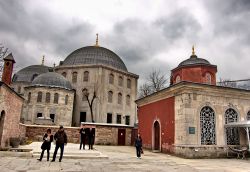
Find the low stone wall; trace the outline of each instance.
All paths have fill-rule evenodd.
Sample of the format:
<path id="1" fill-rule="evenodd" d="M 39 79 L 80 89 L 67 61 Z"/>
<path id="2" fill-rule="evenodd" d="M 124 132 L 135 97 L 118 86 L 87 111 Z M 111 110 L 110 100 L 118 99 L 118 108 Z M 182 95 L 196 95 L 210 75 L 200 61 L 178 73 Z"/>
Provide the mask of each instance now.
<path id="1" fill-rule="evenodd" d="M 174 146 L 174 154 L 178 156 L 180 156 L 186 158 L 219 158 L 226 157 L 227 155 L 227 148 L 223 146 L 209 146 L 211 145 L 203 146 L 199 146 L 181 145 L 178 145 Z"/>
<path id="2" fill-rule="evenodd" d="M 95 129 L 95 144 L 106 145 L 118 145 L 118 129 L 125 129 L 126 131 L 125 145 L 131 145 L 131 135 L 132 127 L 117 126 L 101 125 L 92 125 Z M 25 125 L 26 129 L 26 133 L 25 135 L 29 140 L 36 141 L 42 141 L 42 138 L 47 129 L 49 128 L 52 130 L 52 134 L 55 134 L 59 127 L 60 126 L 54 126 L 34 125 Z M 68 142 L 75 143 L 79 143 L 80 141 L 80 135 L 79 133 L 80 127 L 64 127 L 65 132 L 67 133 L 68 141 Z M 89 125 L 85 125 L 86 129 Z"/>
<path id="3" fill-rule="evenodd" d="M 25 125 L 21 123 L 19 125 L 19 129 L 20 137 L 26 137 L 26 125 Z"/>

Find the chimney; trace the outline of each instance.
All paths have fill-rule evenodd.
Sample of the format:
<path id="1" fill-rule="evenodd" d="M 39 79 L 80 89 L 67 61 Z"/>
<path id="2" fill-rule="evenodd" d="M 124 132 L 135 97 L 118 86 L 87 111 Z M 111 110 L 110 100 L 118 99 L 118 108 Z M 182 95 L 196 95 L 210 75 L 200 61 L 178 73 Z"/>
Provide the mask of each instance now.
<path id="1" fill-rule="evenodd" d="M 11 83 L 11 79 L 13 70 L 13 68 L 15 61 L 12 55 L 12 53 L 8 54 L 3 60 L 4 60 L 4 66 L 2 76 L 2 82 L 3 82 L 8 85 L 12 84 Z"/>

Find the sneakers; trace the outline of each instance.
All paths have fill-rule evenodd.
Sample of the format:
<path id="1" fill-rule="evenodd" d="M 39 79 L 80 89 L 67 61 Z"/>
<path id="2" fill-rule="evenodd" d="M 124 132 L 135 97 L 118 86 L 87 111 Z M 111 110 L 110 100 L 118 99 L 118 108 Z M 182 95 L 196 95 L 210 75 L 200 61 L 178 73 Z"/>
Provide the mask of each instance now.
<path id="1" fill-rule="evenodd" d="M 41 161 L 41 159 L 36 159 L 39 161 Z"/>
<path id="2" fill-rule="evenodd" d="M 55 160 L 51 160 L 51 162 L 55 162 Z"/>
<path id="3" fill-rule="evenodd" d="M 61 162 L 61 160 L 58 161 Z"/>

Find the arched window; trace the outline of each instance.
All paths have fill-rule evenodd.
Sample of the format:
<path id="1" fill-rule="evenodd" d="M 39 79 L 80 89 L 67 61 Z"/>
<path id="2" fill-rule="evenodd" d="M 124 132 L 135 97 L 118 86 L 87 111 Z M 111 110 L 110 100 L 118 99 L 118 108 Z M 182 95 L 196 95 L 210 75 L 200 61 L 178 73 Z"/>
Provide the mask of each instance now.
<path id="1" fill-rule="evenodd" d="M 38 92 L 37 101 L 38 102 L 42 102 L 42 92 Z"/>
<path id="2" fill-rule="evenodd" d="M 113 99 L 113 93 L 114 92 L 110 91 L 108 93 L 108 102 L 111 103 L 112 103 Z"/>
<path id="3" fill-rule="evenodd" d="M 69 104 L 68 103 L 68 95 L 66 95 L 65 98 L 65 105 Z"/>
<path id="4" fill-rule="evenodd" d="M 205 80 L 206 84 L 211 84 L 211 74 L 207 72 L 205 75 L 205 79 L 206 81 Z"/>
<path id="5" fill-rule="evenodd" d="M 72 83 L 76 83 L 77 81 L 77 72 L 73 72 L 72 75 Z"/>
<path id="6" fill-rule="evenodd" d="M 122 94 L 120 93 L 118 93 L 118 104 L 122 104 Z"/>
<path id="7" fill-rule="evenodd" d="M 87 97 L 85 96 L 88 96 L 88 91 L 85 87 L 82 91 L 82 101 L 87 101 Z"/>
<path id="8" fill-rule="evenodd" d="M 126 105 L 130 106 L 130 96 L 128 94 L 126 97 Z"/>
<path id="9" fill-rule="evenodd" d="M 37 74 L 33 74 L 32 79 L 32 81 L 39 75 Z"/>
<path id="10" fill-rule="evenodd" d="M 247 116 L 247 120 L 250 120 L 250 111 L 248 111 Z"/>
<path id="11" fill-rule="evenodd" d="M 115 75 L 111 74 L 109 76 L 109 83 L 112 84 L 114 83 L 114 76 Z"/>
<path id="12" fill-rule="evenodd" d="M 66 78 L 67 74 L 66 72 L 63 72 L 62 75 L 63 76 Z"/>
<path id="13" fill-rule="evenodd" d="M 227 129 L 226 127 L 226 133 L 227 145 L 239 145 L 239 133 L 238 128 L 232 128 L 228 127 Z M 230 108 L 226 110 L 225 115 L 225 124 L 233 122 L 237 122 L 238 120 L 238 115 L 236 111 L 234 109 Z"/>
<path id="14" fill-rule="evenodd" d="M 175 81 L 175 83 L 179 83 L 181 80 L 180 76 L 178 75 L 177 74 Z"/>
<path id="15" fill-rule="evenodd" d="M 90 72 L 86 71 L 84 73 L 83 81 L 88 82 L 89 80 L 89 73 Z"/>
<path id="16" fill-rule="evenodd" d="M 119 86 L 123 86 L 123 77 L 121 76 L 119 76 L 118 83 Z"/>
<path id="17" fill-rule="evenodd" d="M 48 91 L 46 94 L 46 101 L 45 99 L 46 103 L 50 103 L 50 93 Z"/>
<path id="18" fill-rule="evenodd" d="M 31 99 L 31 92 L 28 93 L 28 98 L 27 102 L 30 103 Z"/>
<path id="19" fill-rule="evenodd" d="M 20 95 L 21 91 L 21 86 L 18 86 L 18 89 L 17 91 Z"/>
<path id="20" fill-rule="evenodd" d="M 59 96 L 58 92 L 57 94 L 56 92 L 54 95 L 54 103 L 57 104 L 58 104 Z"/>
<path id="21" fill-rule="evenodd" d="M 200 114 L 200 120 L 201 138 L 201 144 L 204 145 L 212 145 L 216 144 L 216 140 L 215 119 L 215 113 L 213 109 L 210 107 L 206 106 L 202 108 Z"/>
<path id="22" fill-rule="evenodd" d="M 127 79 L 127 88 L 131 88 L 131 80 L 129 79 Z"/>

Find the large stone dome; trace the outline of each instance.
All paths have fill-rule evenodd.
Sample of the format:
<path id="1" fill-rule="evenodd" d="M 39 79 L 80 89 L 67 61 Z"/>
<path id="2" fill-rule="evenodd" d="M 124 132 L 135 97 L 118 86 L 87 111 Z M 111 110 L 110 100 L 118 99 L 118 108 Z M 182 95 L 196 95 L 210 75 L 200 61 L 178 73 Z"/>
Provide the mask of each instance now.
<path id="1" fill-rule="evenodd" d="M 50 68 L 48 66 L 40 65 L 33 65 L 26 67 L 22 69 L 16 73 L 14 74 L 13 78 L 13 82 L 27 82 L 31 83 L 37 76 L 43 73 L 45 73 L 50 71 Z"/>
<path id="2" fill-rule="evenodd" d="M 88 47 L 83 47 L 79 49 L 76 50 L 66 57 L 62 64 L 63 66 L 66 65 L 78 65 L 85 64 L 102 65 L 109 66 L 120 70 L 127 71 L 127 69 L 124 63 L 119 56 L 110 50 L 103 47 L 95 46 L 86 46 Z"/>
<path id="3" fill-rule="evenodd" d="M 43 74 L 42 74 L 35 78 L 32 83 L 31 85 L 34 86 L 44 86 L 60 88 L 69 89 L 70 89 L 71 91 L 72 87 L 69 81 L 67 80 L 61 75 L 57 73 L 53 72 L 48 72 Z"/>
<path id="4" fill-rule="evenodd" d="M 199 65 L 211 65 L 210 62 L 205 59 L 201 58 L 199 58 L 195 55 L 191 55 L 189 59 L 183 61 L 177 66 L 180 67 L 186 66 Z"/>

